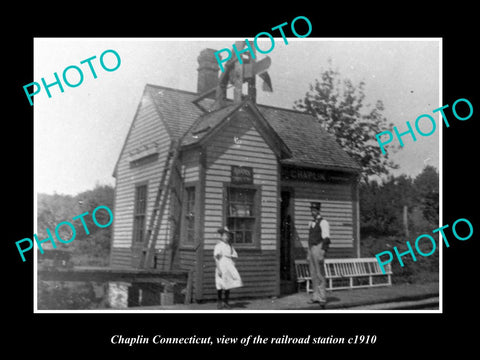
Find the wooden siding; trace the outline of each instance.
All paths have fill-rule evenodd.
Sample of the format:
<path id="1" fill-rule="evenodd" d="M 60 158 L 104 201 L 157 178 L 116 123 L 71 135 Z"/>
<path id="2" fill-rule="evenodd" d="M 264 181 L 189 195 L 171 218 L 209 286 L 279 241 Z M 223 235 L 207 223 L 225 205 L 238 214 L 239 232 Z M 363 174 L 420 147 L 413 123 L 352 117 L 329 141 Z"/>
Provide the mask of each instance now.
<path id="1" fill-rule="evenodd" d="M 242 288 L 231 290 L 231 298 L 242 297 L 266 297 L 276 295 L 276 288 L 273 274 L 277 272 L 278 265 L 277 256 L 275 251 L 262 251 L 238 250 L 239 257 L 236 263 L 238 269 L 244 283 Z M 210 300 L 216 298 L 215 277 L 215 265 L 213 257 L 213 252 L 207 252 L 204 260 L 203 285 L 203 300 Z M 115 268 L 121 268 L 130 267 L 131 250 L 127 248 L 118 248 L 116 247 L 112 249 L 112 257 L 113 261 L 110 265 Z M 178 254 L 179 258 L 180 270 L 190 270 L 194 269 L 195 263 L 195 251 L 191 249 L 181 249 Z M 197 281 L 193 280 L 192 294 L 196 294 Z"/>
<path id="2" fill-rule="evenodd" d="M 275 250 L 277 246 L 277 210 L 278 206 L 277 193 L 277 160 L 273 152 L 264 141 L 249 119 L 244 116 L 237 116 L 231 123 L 216 136 L 207 147 L 207 163 L 206 168 L 204 222 L 205 226 L 205 249 L 213 249 L 217 239 L 217 228 L 222 226 L 224 202 L 224 183 L 231 183 L 231 165 L 252 167 L 254 174 L 254 184 L 260 186 L 261 196 L 260 207 L 261 217 L 257 220 L 261 222 L 260 245 L 261 250 Z"/>
<path id="3" fill-rule="evenodd" d="M 181 171 L 183 178 L 184 183 L 194 182 L 198 181 L 199 177 L 199 152 L 197 148 L 192 150 L 186 151 L 182 153 L 181 162 L 182 162 Z"/>
<path id="4" fill-rule="evenodd" d="M 127 268 L 131 266 L 131 250 L 130 248 L 120 247 L 112 247 L 111 249 L 110 262 L 110 267 L 117 268 Z"/>
<path id="5" fill-rule="evenodd" d="M 238 258 L 236 261 L 236 266 L 239 272 L 243 282 L 243 287 L 231 290 L 230 298 L 245 297 L 266 297 L 278 295 L 277 277 L 278 269 L 278 257 L 276 251 L 268 250 L 257 251 L 245 250 L 237 250 Z M 215 278 L 215 264 L 212 252 L 207 252 L 204 261 L 203 299 L 207 300 L 216 298 Z"/>
<path id="6" fill-rule="evenodd" d="M 259 207 L 260 215 L 257 221 L 260 221 L 259 242 L 259 247 L 255 249 L 243 249 L 236 247 L 239 257 L 237 264 L 244 282 L 244 288 L 232 290 L 232 296 L 269 296 L 278 295 L 278 271 L 279 267 L 277 250 L 278 224 L 278 163 L 275 154 L 266 143 L 251 121 L 245 114 L 236 114 L 229 125 L 216 134 L 206 147 L 206 162 L 204 220 L 204 228 L 203 287 L 202 298 L 207 299 L 216 296 L 214 277 L 215 266 L 213 256 L 213 249 L 218 239 L 217 228 L 223 225 L 224 212 L 224 184 L 231 182 L 231 165 L 253 167 L 253 181 L 261 195 Z"/>
<path id="7" fill-rule="evenodd" d="M 192 284 L 192 294 L 195 294 L 197 291 L 198 281 L 196 280 L 197 274 L 195 271 L 196 257 L 196 253 L 194 249 L 181 248 L 178 252 L 178 262 L 179 270 L 189 271 L 192 270 L 194 271 L 194 278 Z"/>
<path id="8" fill-rule="evenodd" d="M 189 249 L 183 248 L 178 251 L 179 261 L 179 268 L 182 270 L 186 270 L 186 271 L 194 269 L 195 261 L 195 250 L 193 249 Z"/>
<path id="9" fill-rule="evenodd" d="M 201 190 L 198 184 L 200 173 L 200 152 L 198 148 L 195 148 L 182 152 L 180 160 L 181 160 L 181 166 L 180 171 L 183 178 L 183 187 L 196 185 L 195 198 L 196 207 L 198 206 L 199 194 Z M 197 291 L 198 283 L 197 279 L 198 275 L 195 271 L 196 259 L 197 255 L 194 246 L 195 244 L 190 245 L 185 245 L 183 239 L 180 238 L 179 246 L 175 255 L 175 259 L 174 266 L 180 270 L 188 271 L 193 270 L 194 272 L 194 278 L 192 284 L 192 295 Z M 184 236 L 183 228 L 180 232 L 180 236 Z M 179 226 L 185 226 L 182 222 Z M 182 220 L 182 214 L 179 220 Z M 198 215 L 197 215 L 197 222 L 199 217 Z M 196 232 L 196 233 L 198 237 L 198 232 Z"/>
<path id="10" fill-rule="evenodd" d="M 116 186 L 114 211 L 115 217 L 113 228 L 113 239 L 112 248 L 130 248 L 132 244 L 134 203 L 135 189 L 136 184 L 143 183 L 147 185 L 147 204 L 145 226 L 149 223 L 153 205 L 156 197 L 163 169 L 170 144 L 170 138 L 152 100 L 148 94 L 144 94 L 134 119 L 116 168 Z M 156 143 L 159 158 L 153 162 L 134 167 L 130 167 L 130 161 L 136 154 L 140 153 L 145 146 L 151 146 Z M 168 220 L 164 215 L 157 243 L 157 249 L 164 248 L 168 230 Z M 119 261 L 112 255 L 112 264 Z M 170 208 L 167 203 L 166 209 Z"/>
<path id="11" fill-rule="evenodd" d="M 329 253 L 329 257 L 353 257 L 355 252 L 354 249 L 354 231 L 356 226 L 354 216 L 354 205 L 352 197 L 352 183 L 330 183 L 320 182 L 316 183 L 310 182 L 288 182 L 284 181 L 281 186 L 287 186 L 294 189 L 294 196 L 293 200 L 294 212 L 294 251 L 296 258 L 300 258 L 305 255 L 308 244 L 308 224 L 311 219 L 310 202 L 321 202 L 321 215 L 330 223 L 330 235 L 331 243 Z"/>

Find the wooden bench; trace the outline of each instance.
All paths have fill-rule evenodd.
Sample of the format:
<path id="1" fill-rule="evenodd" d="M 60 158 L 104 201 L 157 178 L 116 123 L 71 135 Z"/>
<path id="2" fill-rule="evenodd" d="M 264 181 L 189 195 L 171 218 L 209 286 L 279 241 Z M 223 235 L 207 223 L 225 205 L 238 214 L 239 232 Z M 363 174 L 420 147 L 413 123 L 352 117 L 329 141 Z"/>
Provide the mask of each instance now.
<path id="1" fill-rule="evenodd" d="M 385 286 L 390 286 L 392 273 L 390 264 L 385 265 L 385 275 L 382 271 L 376 258 L 346 258 L 344 259 L 326 259 L 324 263 L 325 274 L 328 284 L 327 289 L 331 290 L 357 288 L 362 287 Z M 311 279 L 309 265 L 307 260 L 295 260 L 295 265 L 297 280 L 297 285 L 299 289 L 302 283 L 306 283 L 306 292 L 311 292 Z M 378 283 L 377 279 L 383 280 Z"/>

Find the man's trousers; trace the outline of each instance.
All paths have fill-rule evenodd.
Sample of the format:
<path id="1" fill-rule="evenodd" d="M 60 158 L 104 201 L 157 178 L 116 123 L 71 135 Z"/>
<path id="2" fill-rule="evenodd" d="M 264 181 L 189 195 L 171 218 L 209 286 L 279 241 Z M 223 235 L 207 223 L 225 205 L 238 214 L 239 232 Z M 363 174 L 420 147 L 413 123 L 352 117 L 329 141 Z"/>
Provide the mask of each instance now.
<path id="1" fill-rule="evenodd" d="M 326 295 L 326 282 L 324 264 L 324 260 L 325 252 L 322 248 L 322 244 L 320 243 L 309 248 L 308 255 L 308 259 L 312 283 L 313 292 L 312 301 L 318 301 L 324 304 L 327 300 Z"/>

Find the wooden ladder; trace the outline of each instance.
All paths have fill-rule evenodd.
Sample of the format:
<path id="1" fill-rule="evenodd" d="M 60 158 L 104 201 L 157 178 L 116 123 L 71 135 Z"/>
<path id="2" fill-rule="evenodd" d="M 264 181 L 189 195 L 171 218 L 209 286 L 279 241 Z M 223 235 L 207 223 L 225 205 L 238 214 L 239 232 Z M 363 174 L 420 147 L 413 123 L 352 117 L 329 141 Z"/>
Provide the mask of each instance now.
<path id="1" fill-rule="evenodd" d="M 177 142 L 173 141 L 170 146 L 155 200 L 152 212 L 143 245 L 139 267 L 140 268 L 153 268 L 153 262 L 155 254 L 156 243 L 166 207 L 168 197 L 171 192 L 173 175 L 174 172 L 178 172 L 178 161 L 180 149 L 180 141 Z M 182 199 L 178 198 L 180 204 Z M 181 178 L 181 174 L 177 175 Z"/>

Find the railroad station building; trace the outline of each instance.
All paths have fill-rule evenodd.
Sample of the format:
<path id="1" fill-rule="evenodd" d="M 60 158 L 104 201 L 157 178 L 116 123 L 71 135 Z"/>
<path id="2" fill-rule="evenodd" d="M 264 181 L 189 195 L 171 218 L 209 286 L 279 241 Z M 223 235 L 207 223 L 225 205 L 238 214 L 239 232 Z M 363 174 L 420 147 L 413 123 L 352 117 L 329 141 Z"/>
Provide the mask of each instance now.
<path id="1" fill-rule="evenodd" d="M 234 233 L 233 245 L 239 256 L 236 264 L 244 283 L 243 287 L 232 291 L 232 297 L 258 297 L 277 296 L 295 290 L 294 259 L 305 259 L 307 250 L 308 223 L 311 219 L 310 206 L 312 202 L 321 202 L 321 215 L 330 223 L 331 242 L 328 258 L 359 258 L 359 205 L 358 184 L 361 168 L 322 127 L 317 118 L 300 111 L 258 104 L 255 95 L 255 73 L 250 73 L 249 91 L 245 94 L 244 80 L 248 78 L 248 68 L 243 68 L 243 76 L 226 79 L 220 71 L 212 49 L 204 49 L 198 57 L 197 93 L 151 84 L 146 85 L 114 170 L 116 182 L 113 230 L 110 265 L 114 267 L 139 267 L 150 225 L 155 223 L 152 217 L 157 216 L 158 232 L 153 241 L 155 252 L 149 267 L 167 270 L 178 269 L 193 273 L 192 297 L 195 301 L 216 298 L 213 250 L 218 238 L 217 228 L 227 225 Z M 220 81 L 233 83 L 235 94 L 233 99 L 221 98 Z M 165 182 L 167 169 L 171 181 Z M 163 197 L 165 202 L 160 205 L 157 199 Z M 173 166 L 168 170 L 167 166 L 173 161 Z"/>

